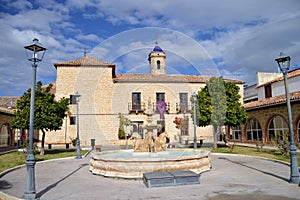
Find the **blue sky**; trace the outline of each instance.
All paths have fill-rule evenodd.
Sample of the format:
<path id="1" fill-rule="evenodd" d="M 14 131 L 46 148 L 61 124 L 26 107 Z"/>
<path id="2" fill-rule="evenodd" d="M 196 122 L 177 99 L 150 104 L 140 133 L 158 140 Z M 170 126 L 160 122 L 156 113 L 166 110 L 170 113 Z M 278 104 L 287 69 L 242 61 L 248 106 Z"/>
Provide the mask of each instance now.
<path id="1" fill-rule="evenodd" d="M 38 65 L 37 80 L 41 80 L 44 85 L 55 81 L 56 72 L 53 63 L 82 58 L 85 47 L 89 56 L 116 64 L 116 73 L 149 73 L 147 55 L 158 41 L 159 45 L 167 54 L 167 73 L 211 75 L 221 75 L 227 78 L 243 80 L 248 84 L 254 84 L 256 71 L 277 72 L 277 65 L 274 60 L 282 50 L 292 57 L 292 69 L 300 66 L 300 0 L 287 0 L 283 1 L 275 0 L 226 0 L 222 1 L 212 0 L 174 0 L 170 1 L 128 0 L 119 1 L 115 0 L 68 0 L 64 1 L 46 0 L 27 1 L 23 0 L 1 0 L 0 11 L 0 96 L 19 96 L 29 88 L 31 83 L 31 64 L 27 61 L 23 46 L 31 44 L 33 38 L 38 38 L 47 51 L 43 61 Z"/>

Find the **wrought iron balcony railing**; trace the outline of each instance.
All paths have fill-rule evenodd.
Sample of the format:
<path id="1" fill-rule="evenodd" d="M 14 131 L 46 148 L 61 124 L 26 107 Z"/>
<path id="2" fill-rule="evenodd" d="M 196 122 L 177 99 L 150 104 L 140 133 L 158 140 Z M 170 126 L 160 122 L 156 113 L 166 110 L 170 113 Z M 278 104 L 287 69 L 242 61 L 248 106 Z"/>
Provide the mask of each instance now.
<path id="1" fill-rule="evenodd" d="M 190 113 L 191 111 L 192 106 L 190 105 L 184 104 L 176 103 L 176 112 L 179 113 Z"/>
<path id="2" fill-rule="evenodd" d="M 129 102 L 128 105 L 128 111 L 131 112 L 144 112 L 146 108 L 145 105 L 145 103 L 143 102 Z"/>

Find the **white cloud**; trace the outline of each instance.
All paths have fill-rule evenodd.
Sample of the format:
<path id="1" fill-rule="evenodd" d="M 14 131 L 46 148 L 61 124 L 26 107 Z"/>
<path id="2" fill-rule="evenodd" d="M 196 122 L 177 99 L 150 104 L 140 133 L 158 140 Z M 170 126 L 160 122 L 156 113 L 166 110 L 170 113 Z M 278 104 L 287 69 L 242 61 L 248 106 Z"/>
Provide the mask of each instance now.
<path id="1" fill-rule="evenodd" d="M 74 37 L 77 37 L 75 38 L 79 40 L 92 41 L 96 43 L 98 43 L 102 41 L 104 39 L 99 38 L 98 36 L 94 34 L 90 34 L 84 35 L 81 34 Z"/>
<path id="2" fill-rule="evenodd" d="M 297 33 L 299 33 L 299 19 L 299 14 L 300 4 L 296 1 L 290 0 L 285 3 L 271 0 L 261 1 L 257 0 L 249 1 L 240 1 L 230 0 L 221 2 L 216 0 L 192 1 L 185 3 L 180 0 L 173 0 L 172 3 L 155 1 L 150 3 L 143 3 L 140 1 L 127 1 L 117 2 L 113 0 L 102 1 L 96 5 L 98 10 L 104 18 L 114 24 L 122 24 L 150 26 L 155 25 L 162 27 L 168 27 L 174 30 L 180 31 L 196 39 L 205 48 L 212 59 L 221 59 L 220 65 L 227 65 L 226 74 L 230 72 L 244 74 L 245 80 L 254 82 L 255 72 L 261 70 L 272 71 L 275 64 L 273 59 L 282 49 L 297 56 L 300 53 L 296 45 L 298 41 Z M 179 50 L 191 54 L 195 53 L 194 49 L 189 49 L 187 44 L 179 44 L 180 40 L 165 40 L 166 44 L 169 41 L 168 48 L 172 48 L 175 52 Z M 203 33 L 210 37 L 203 41 L 198 35 L 202 36 Z M 294 60 L 298 63 L 298 58 Z M 180 53 L 185 57 L 184 53 Z"/>
<path id="3" fill-rule="evenodd" d="M 256 71 L 272 71 L 276 70 L 274 58 L 283 50 L 292 57 L 292 64 L 300 66 L 299 34 L 300 30 L 300 2 L 296 0 L 279 1 L 267 0 L 238 1 L 234 0 L 219 1 L 215 0 L 191 0 L 187 2 L 182 0 L 162 1 L 145 1 L 87 0 L 69 0 L 65 1 L 45 0 L 32 1 L 20 0 L 15 1 L 3 0 L 2 9 L 0 15 L 0 42 L 2 46 L 0 64 L 1 73 L 0 82 L 0 91 L 6 94 L 14 94 L 28 88 L 31 78 L 26 76 L 28 72 L 28 63 L 24 58 L 24 51 L 23 46 L 30 43 L 34 37 L 39 38 L 41 43 L 48 48 L 45 59 L 38 73 L 39 78 L 55 76 L 54 62 L 76 59 L 83 56 L 83 48 L 94 48 L 91 55 L 104 61 L 116 61 L 118 68 L 127 70 L 133 62 L 139 70 L 148 65 L 147 58 L 149 51 L 153 48 L 157 33 L 159 44 L 167 53 L 167 64 L 174 71 L 179 71 L 176 66 L 193 63 L 197 67 L 204 65 L 213 66 L 212 61 L 216 61 L 220 72 L 227 76 L 240 77 L 247 81 L 254 81 Z M 154 26 L 158 28 L 143 28 L 144 31 L 136 32 L 135 27 Z M 115 34 L 125 30 L 132 30 L 125 34 Z M 102 43 L 96 47 L 97 43 Z"/>
<path id="4" fill-rule="evenodd" d="M 25 9 L 32 8 L 32 3 L 29 1 L 20 0 L 10 3 L 9 4 L 10 6 L 15 8 L 18 9 L 22 10 Z"/>

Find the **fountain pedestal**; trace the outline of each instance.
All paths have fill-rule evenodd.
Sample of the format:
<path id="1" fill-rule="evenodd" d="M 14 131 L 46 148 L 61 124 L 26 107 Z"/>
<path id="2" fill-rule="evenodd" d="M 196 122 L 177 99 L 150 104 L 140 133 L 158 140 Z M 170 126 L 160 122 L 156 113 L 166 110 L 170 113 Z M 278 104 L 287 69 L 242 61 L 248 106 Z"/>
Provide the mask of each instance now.
<path id="1" fill-rule="evenodd" d="M 196 173 L 201 173 L 205 171 L 209 171 L 211 167 L 210 152 L 208 151 L 197 150 L 187 149 L 169 149 L 168 151 L 164 151 L 156 153 L 151 153 L 145 152 L 139 153 L 132 150 L 126 150 L 112 151 L 100 152 L 94 153 L 90 162 L 90 170 L 93 174 L 106 176 L 107 177 L 132 178 L 142 178 L 144 173 L 153 172 L 162 172 L 182 170 L 190 170 Z"/>
<path id="2" fill-rule="evenodd" d="M 157 172 L 168 172 L 182 170 L 190 170 L 198 174 L 202 172 L 210 170 L 211 166 L 210 156 L 210 152 L 194 149 L 170 149 L 166 151 L 167 146 L 166 142 L 166 138 L 169 138 L 168 134 L 164 132 L 157 137 L 153 130 L 156 129 L 161 128 L 160 125 L 156 125 L 152 124 L 152 116 L 154 112 L 151 109 L 151 102 L 149 99 L 148 104 L 148 120 L 147 118 L 148 123 L 143 128 L 147 130 L 145 139 L 135 138 L 134 149 L 132 150 L 124 150 L 100 152 L 94 153 L 90 162 L 90 171 L 94 174 L 110 177 L 129 178 L 142 178 L 144 173 Z M 158 105 L 162 120 L 164 119 L 163 112 L 166 106 L 167 105 L 163 102 Z"/>

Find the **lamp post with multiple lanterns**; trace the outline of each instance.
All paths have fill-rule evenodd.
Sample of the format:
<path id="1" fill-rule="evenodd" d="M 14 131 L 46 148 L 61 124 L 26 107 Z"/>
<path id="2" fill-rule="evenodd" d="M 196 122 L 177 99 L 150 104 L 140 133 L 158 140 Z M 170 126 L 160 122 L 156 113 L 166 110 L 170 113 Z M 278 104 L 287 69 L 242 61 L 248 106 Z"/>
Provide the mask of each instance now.
<path id="1" fill-rule="evenodd" d="M 291 58 L 288 56 L 282 53 L 280 53 L 279 57 L 275 59 L 282 73 L 283 73 L 285 90 L 287 107 L 288 115 L 289 127 L 290 147 L 290 183 L 298 184 L 300 179 L 299 177 L 299 173 L 297 157 L 297 149 L 294 142 L 294 133 L 292 121 L 292 115 L 291 111 L 290 98 L 288 85 L 287 78 L 287 74 L 290 67 L 290 62 Z"/>
<path id="2" fill-rule="evenodd" d="M 33 150 L 33 146 L 34 126 L 34 112 L 35 96 L 36 80 L 36 76 L 37 62 L 41 62 L 45 54 L 46 50 L 47 49 L 43 47 L 38 43 L 38 39 L 35 38 L 33 41 L 33 44 L 24 47 L 26 52 L 26 56 L 28 51 L 32 51 L 33 52 L 33 56 L 27 59 L 32 62 L 32 82 L 31 89 L 30 110 L 29 134 L 28 143 L 28 150 L 26 160 L 26 169 L 27 167 L 26 178 L 24 195 L 24 199 L 35 199 L 36 197 L 35 180 L 35 158 Z"/>

